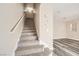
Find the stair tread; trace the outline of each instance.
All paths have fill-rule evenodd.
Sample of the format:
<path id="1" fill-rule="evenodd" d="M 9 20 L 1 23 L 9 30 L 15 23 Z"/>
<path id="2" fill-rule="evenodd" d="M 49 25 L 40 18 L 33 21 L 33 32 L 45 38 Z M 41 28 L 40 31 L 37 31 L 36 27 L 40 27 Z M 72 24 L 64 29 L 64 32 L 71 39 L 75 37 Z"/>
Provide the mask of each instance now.
<path id="1" fill-rule="evenodd" d="M 22 32 L 22 34 L 32 33 L 36 33 L 36 31 L 28 31 L 30 32 L 24 31 L 26 32 Z"/>
<path id="2" fill-rule="evenodd" d="M 30 35 L 26 34 L 28 35 L 21 35 L 21 37 L 26 37 L 24 38 L 36 36 L 36 34 Z"/>
<path id="3" fill-rule="evenodd" d="M 36 42 L 40 42 L 37 40 L 20 40 L 19 44 L 20 43 L 27 43 Z"/>
<path id="4" fill-rule="evenodd" d="M 19 43 L 18 47 L 25 46 L 30 46 L 35 45 L 39 45 L 39 41 L 35 40 L 21 40 Z"/>
<path id="5" fill-rule="evenodd" d="M 34 46 L 22 47 L 18 47 L 18 49 L 16 51 L 28 50 L 35 49 L 43 48 L 43 45 L 32 45 Z"/>
<path id="6" fill-rule="evenodd" d="M 29 32 L 25 31 L 25 32 L 21 34 L 33 33 L 33 34 L 37 32 L 35 31 L 27 31 Z"/>
<path id="7" fill-rule="evenodd" d="M 37 45 L 41 45 L 39 43 L 39 41 L 35 40 L 21 40 L 19 43 L 18 47 L 25 47 Z"/>
<path id="8" fill-rule="evenodd" d="M 26 33 L 27 32 L 37 32 L 35 30 L 31 30 L 27 29 L 28 30 L 25 30 L 21 31 Z"/>
<path id="9" fill-rule="evenodd" d="M 26 30 L 32 30 L 35 31 L 33 30 L 37 31 L 34 29 L 23 29 L 23 31 Z"/>
<path id="10" fill-rule="evenodd" d="M 17 51 L 15 55 L 18 56 L 29 55 L 29 54 L 38 53 L 44 51 L 44 49 L 43 48 L 39 48 L 37 49 L 33 49 L 27 50 Z"/>
<path id="11" fill-rule="evenodd" d="M 31 46 L 40 45 L 38 40 L 21 40 L 19 43 L 18 47 L 26 47 L 30 46 L 31 48 Z"/>
<path id="12" fill-rule="evenodd" d="M 38 35 L 35 33 L 22 33 L 21 36 L 30 36 L 31 37 L 33 35 Z"/>
<path id="13" fill-rule="evenodd" d="M 35 35 L 31 36 L 32 37 L 28 36 L 22 37 L 22 35 L 20 40 L 33 40 L 37 39 L 37 36 Z"/>
<path id="14" fill-rule="evenodd" d="M 36 27 L 24 27 L 23 29 L 34 28 Z"/>
<path id="15" fill-rule="evenodd" d="M 52 51 L 47 50 L 47 48 L 44 48 L 44 51 L 34 53 L 22 55 L 23 56 L 48 56 Z"/>
<path id="16" fill-rule="evenodd" d="M 21 37 L 27 37 L 25 38 L 31 37 L 29 38 L 33 37 L 37 37 L 36 33 L 35 35 L 21 35 Z"/>

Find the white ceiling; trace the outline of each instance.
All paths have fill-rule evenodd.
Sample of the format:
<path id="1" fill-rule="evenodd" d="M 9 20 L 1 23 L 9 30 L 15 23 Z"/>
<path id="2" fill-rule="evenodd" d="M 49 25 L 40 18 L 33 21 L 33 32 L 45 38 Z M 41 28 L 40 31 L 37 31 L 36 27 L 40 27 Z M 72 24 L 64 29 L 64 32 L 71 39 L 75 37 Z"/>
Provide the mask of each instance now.
<path id="1" fill-rule="evenodd" d="M 79 17 L 79 3 L 54 3 L 53 6 L 55 19 L 60 20 L 66 21 L 71 20 L 77 19 L 78 21 Z"/>

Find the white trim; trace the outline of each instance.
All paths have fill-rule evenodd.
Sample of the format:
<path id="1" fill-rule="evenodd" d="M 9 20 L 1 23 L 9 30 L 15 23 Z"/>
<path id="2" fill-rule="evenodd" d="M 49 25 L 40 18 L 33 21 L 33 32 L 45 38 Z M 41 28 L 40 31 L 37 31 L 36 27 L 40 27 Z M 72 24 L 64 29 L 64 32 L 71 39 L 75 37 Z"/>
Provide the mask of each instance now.
<path id="1" fill-rule="evenodd" d="M 50 47 L 44 42 L 40 40 L 39 41 L 42 46 L 43 44 L 45 49 L 46 47 L 50 49 L 51 50 L 53 50 L 53 44 L 52 42 L 52 47 Z"/>
<path id="2" fill-rule="evenodd" d="M 68 37 L 61 37 L 59 38 L 52 38 L 55 40 L 66 38 Z"/>
<path id="3" fill-rule="evenodd" d="M 44 48 L 48 47 L 48 45 L 42 41 L 40 40 L 39 39 L 40 44 L 45 46 L 44 47 Z"/>
<path id="4" fill-rule="evenodd" d="M 18 41 L 19 43 L 21 35 L 23 28 L 22 26 L 21 32 L 17 41 L 16 40 L 16 45 L 14 49 L 13 50 L 13 54 L 11 55 L 15 56 L 15 52 L 18 46 Z M 24 27 L 24 20 L 22 20 L 23 24 Z M 24 16 L 21 18 L 24 19 Z"/>
<path id="5" fill-rule="evenodd" d="M 40 40 L 39 39 L 40 44 L 45 46 L 43 47 L 45 48 L 49 48 L 50 51 L 51 49 L 51 54 L 50 52 L 49 56 L 52 56 L 53 52 L 52 53 L 53 49 L 53 45 L 52 43 L 52 48 L 51 48 L 44 42 Z"/>
<path id="6" fill-rule="evenodd" d="M 79 41 L 79 39 L 71 38 L 67 38 L 70 39 Z"/>

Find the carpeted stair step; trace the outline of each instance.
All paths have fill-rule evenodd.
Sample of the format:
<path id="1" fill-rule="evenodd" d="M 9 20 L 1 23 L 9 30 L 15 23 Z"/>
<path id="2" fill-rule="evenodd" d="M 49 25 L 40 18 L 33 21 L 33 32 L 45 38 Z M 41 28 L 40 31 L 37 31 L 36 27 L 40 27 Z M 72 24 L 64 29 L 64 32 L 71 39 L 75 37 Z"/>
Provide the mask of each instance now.
<path id="1" fill-rule="evenodd" d="M 49 56 L 49 55 L 52 51 L 47 48 L 46 49 L 45 47 L 43 52 L 35 53 L 27 55 L 28 56 Z"/>
<path id="2" fill-rule="evenodd" d="M 27 55 L 35 53 L 43 52 L 44 50 L 43 45 L 34 45 L 36 46 L 32 46 L 19 48 L 16 50 L 16 56 L 20 56 Z"/>
<path id="3" fill-rule="evenodd" d="M 37 32 L 34 30 L 23 30 L 22 33 L 26 33 L 33 32 Z"/>
<path id="4" fill-rule="evenodd" d="M 20 36 L 30 36 L 31 38 L 32 35 L 36 35 L 36 32 L 31 32 L 27 33 L 24 33 Z"/>
<path id="5" fill-rule="evenodd" d="M 39 41 L 37 40 L 21 40 L 19 43 L 18 47 L 24 47 L 36 45 L 39 45 Z"/>
<path id="6" fill-rule="evenodd" d="M 37 38 L 37 36 L 35 35 L 33 36 L 28 36 L 22 37 L 21 35 L 21 40 L 36 40 Z"/>
<path id="7" fill-rule="evenodd" d="M 22 30 L 35 30 L 35 28 L 33 27 L 29 28 L 25 28 Z"/>

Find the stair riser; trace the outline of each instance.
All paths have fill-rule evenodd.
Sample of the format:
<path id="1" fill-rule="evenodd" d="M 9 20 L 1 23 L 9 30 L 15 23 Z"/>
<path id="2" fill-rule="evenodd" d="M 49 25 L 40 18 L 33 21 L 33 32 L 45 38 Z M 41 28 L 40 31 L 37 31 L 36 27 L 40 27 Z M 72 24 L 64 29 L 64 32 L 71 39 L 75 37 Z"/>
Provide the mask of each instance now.
<path id="1" fill-rule="evenodd" d="M 35 28 L 35 26 L 31 27 L 23 27 L 26 28 Z"/>
<path id="2" fill-rule="evenodd" d="M 34 25 L 34 23 L 26 23 L 28 24 L 23 24 L 26 25 Z"/>
<path id="3" fill-rule="evenodd" d="M 35 27 L 35 25 L 24 25 L 24 27 Z"/>
<path id="4" fill-rule="evenodd" d="M 23 34 L 28 33 L 36 33 L 36 31 L 24 31 L 22 32 Z"/>
<path id="5" fill-rule="evenodd" d="M 26 24 L 32 25 L 30 24 L 35 24 L 31 22 L 27 23 Z"/>
<path id="6" fill-rule="evenodd" d="M 26 34 L 24 35 L 29 34 L 36 34 L 36 32 L 34 31 L 28 31 L 30 32 L 22 33 L 23 35 Z"/>
<path id="7" fill-rule="evenodd" d="M 27 37 L 27 38 L 25 37 L 21 37 L 21 40 L 36 40 L 37 39 L 36 35 L 35 37 Z"/>
<path id="8" fill-rule="evenodd" d="M 33 30 L 23 30 L 22 32 L 24 33 L 35 32 L 37 31 Z"/>
<path id="9" fill-rule="evenodd" d="M 36 27 L 24 27 L 24 29 L 27 29 L 34 28 Z"/>
<path id="10" fill-rule="evenodd" d="M 24 31 L 22 32 L 23 34 L 28 33 L 36 33 L 36 31 Z"/>
<path id="11" fill-rule="evenodd" d="M 39 45 L 38 42 L 28 42 L 30 43 L 24 42 L 26 43 L 21 43 L 17 46 L 20 47 L 24 47 L 36 45 Z"/>
<path id="12" fill-rule="evenodd" d="M 35 34 L 27 34 L 23 35 L 22 33 L 21 37 L 26 37 L 27 39 L 27 37 L 38 36 Z"/>
<path id="13" fill-rule="evenodd" d="M 32 35 L 36 35 L 36 33 L 23 33 L 22 36 L 28 36 L 28 34 L 31 38 Z"/>
<path id="14" fill-rule="evenodd" d="M 35 30 L 35 28 L 24 28 L 26 29 L 22 29 L 25 30 Z"/>

